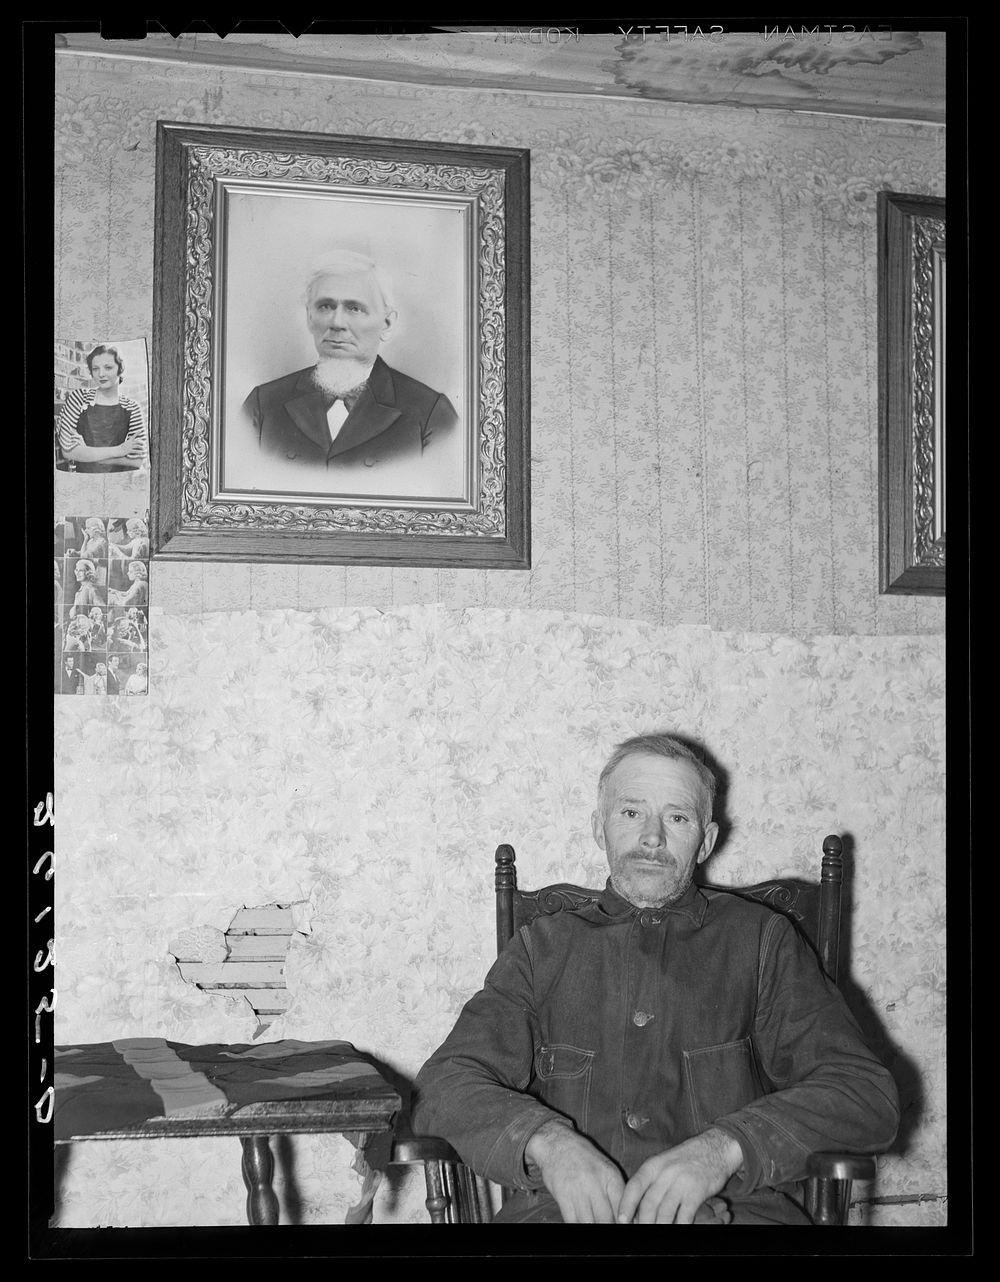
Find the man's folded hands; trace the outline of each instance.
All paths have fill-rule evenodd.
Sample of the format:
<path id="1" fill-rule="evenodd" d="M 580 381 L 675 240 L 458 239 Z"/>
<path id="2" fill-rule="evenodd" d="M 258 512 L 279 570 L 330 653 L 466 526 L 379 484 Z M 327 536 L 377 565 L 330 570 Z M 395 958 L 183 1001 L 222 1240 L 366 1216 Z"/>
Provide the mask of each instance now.
<path id="1" fill-rule="evenodd" d="M 531 1136 L 525 1151 L 526 1166 L 536 1169 L 567 1223 L 629 1223 L 726 1224 L 732 1217 L 724 1201 L 716 1195 L 743 1161 L 740 1145 L 725 1132 L 714 1128 L 648 1159 L 626 1183 L 618 1167 L 589 1140 L 560 1120 L 545 1123 Z"/>

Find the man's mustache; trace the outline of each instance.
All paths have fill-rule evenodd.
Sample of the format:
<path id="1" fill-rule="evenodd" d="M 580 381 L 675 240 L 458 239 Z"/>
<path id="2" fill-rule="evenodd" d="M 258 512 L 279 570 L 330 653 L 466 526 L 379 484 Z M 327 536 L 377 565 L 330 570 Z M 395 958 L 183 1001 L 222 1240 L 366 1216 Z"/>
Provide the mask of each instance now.
<path id="1" fill-rule="evenodd" d="M 637 849 L 633 849 L 626 854 L 625 858 L 630 861 L 635 861 L 652 862 L 664 867 L 672 865 L 674 862 L 673 858 L 668 854 L 661 856 Z"/>

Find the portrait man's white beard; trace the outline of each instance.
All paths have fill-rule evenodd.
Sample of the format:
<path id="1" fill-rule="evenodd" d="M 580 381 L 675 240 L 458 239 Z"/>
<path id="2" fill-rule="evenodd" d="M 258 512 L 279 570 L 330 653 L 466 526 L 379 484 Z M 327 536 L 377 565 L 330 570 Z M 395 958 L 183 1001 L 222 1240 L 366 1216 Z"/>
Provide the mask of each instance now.
<path id="1" fill-rule="evenodd" d="M 365 381 L 374 363 L 354 357 L 336 356 L 319 359 L 312 373 L 312 380 L 317 387 L 329 395 L 337 396 L 356 388 Z"/>

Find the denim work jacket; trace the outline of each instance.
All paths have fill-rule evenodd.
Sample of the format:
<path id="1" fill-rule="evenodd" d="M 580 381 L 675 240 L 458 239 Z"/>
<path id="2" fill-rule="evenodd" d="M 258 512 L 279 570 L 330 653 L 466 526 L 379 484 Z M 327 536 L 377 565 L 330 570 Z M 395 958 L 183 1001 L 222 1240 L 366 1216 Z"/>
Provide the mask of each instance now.
<path id="1" fill-rule="evenodd" d="M 785 916 L 730 893 L 691 887 L 675 905 L 641 910 L 616 894 L 609 882 L 598 903 L 537 919 L 518 933 L 491 969 L 483 989 L 468 1001 L 449 1037 L 422 1068 L 414 1087 L 413 1130 L 446 1138 L 473 1169 L 494 1182 L 521 1190 L 540 1187 L 523 1162 L 530 1136 L 546 1121 L 565 1118 L 631 1176 L 646 1159 L 716 1125 L 741 1145 L 744 1164 L 722 1192 L 732 1200 L 801 1180 L 810 1151 L 880 1151 L 895 1137 L 899 1117 L 896 1084 L 869 1048 L 836 988 L 823 974 L 813 953 Z"/>

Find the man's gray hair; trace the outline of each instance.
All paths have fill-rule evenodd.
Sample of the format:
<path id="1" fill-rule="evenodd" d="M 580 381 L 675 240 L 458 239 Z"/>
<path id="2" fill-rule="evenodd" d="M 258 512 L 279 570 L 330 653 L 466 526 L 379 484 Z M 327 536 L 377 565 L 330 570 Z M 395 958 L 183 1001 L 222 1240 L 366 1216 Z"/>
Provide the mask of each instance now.
<path id="1" fill-rule="evenodd" d="M 361 272 L 371 276 L 380 294 L 387 313 L 395 310 L 394 293 L 390 279 L 370 257 L 350 250 L 335 250 L 327 254 L 313 266 L 307 279 L 304 301 L 308 307 L 313 302 L 317 284 L 325 276 Z"/>
<path id="2" fill-rule="evenodd" d="M 660 732 L 634 736 L 617 745 L 601 771 L 598 783 L 598 812 L 603 818 L 606 813 L 608 785 L 611 774 L 624 759 L 637 755 L 653 755 L 690 761 L 703 785 L 707 800 L 701 818 L 705 825 L 712 820 L 717 782 L 715 775 L 693 748 L 681 738 L 666 732 Z"/>

